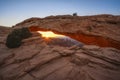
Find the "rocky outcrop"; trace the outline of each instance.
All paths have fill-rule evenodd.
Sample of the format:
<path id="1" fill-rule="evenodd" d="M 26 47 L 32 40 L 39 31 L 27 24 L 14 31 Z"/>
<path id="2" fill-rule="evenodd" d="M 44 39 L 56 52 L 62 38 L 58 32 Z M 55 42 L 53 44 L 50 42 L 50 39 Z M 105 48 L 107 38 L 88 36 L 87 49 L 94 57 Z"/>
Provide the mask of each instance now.
<path id="1" fill-rule="evenodd" d="M 51 16 L 44 18 L 31 18 L 24 21 L 20 23 L 15 25 L 14 28 L 29 27 L 31 31 L 35 31 L 42 30 L 42 31 L 46 30 L 50 30 L 56 33 L 63 34 L 67 36 L 71 37 L 80 41 L 87 44 L 98 45 L 104 47 L 113 47 L 119 49 L 120 49 L 120 31 L 120 16 L 108 15 L 104 15 L 88 16 L 75 16 L 66 15 L 62 16 Z"/>
<path id="2" fill-rule="evenodd" d="M 6 42 L 6 38 L 9 33 L 9 31 L 10 33 L 12 29 L 13 28 L 9 27 L 0 26 L 0 44 L 4 44 Z"/>
<path id="3" fill-rule="evenodd" d="M 12 28 L 13 29 L 24 27 L 29 27 L 33 35 L 30 37 L 26 39 L 22 40 L 22 45 L 18 48 L 16 48 L 10 49 L 5 46 L 5 43 L 7 36 L 11 30 L 9 28 L 6 32 L 6 29 L 2 27 L 2 31 L 0 31 L 0 80 L 120 80 L 120 51 L 118 47 L 119 47 L 120 35 L 120 26 L 119 28 L 120 22 L 120 17 L 118 16 L 108 15 L 86 16 L 87 17 L 73 16 L 68 15 L 66 16 L 50 16 L 43 19 L 37 18 L 33 18 L 26 20 L 21 23 L 18 24 Z M 66 35 L 70 37 L 88 44 L 98 44 L 96 45 L 87 45 L 85 44 L 81 46 L 77 45 L 66 46 L 60 46 L 62 45 L 52 43 L 50 44 L 43 39 L 40 34 L 39 34 L 35 32 L 39 30 L 45 31 L 48 30 L 52 30 L 53 32 Z M 102 47 L 98 46 L 99 44 L 106 45 L 106 46 L 110 45 L 110 47 Z M 58 39 L 58 42 L 63 42 L 64 44 L 64 41 L 59 41 Z M 77 44 L 76 41 L 75 44 Z M 115 44 L 114 46 L 112 45 Z"/>

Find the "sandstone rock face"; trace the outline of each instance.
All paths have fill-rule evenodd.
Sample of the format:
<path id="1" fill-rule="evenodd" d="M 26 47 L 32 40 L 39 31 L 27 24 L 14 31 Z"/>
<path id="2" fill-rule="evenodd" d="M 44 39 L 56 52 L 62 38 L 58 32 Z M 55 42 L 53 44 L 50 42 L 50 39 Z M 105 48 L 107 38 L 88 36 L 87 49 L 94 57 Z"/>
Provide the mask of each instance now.
<path id="1" fill-rule="evenodd" d="M 5 43 L 6 39 L 6 37 L 11 30 L 11 28 L 9 27 L 0 26 L 0 43 Z"/>
<path id="2" fill-rule="evenodd" d="M 51 16 L 44 18 L 32 18 L 24 21 L 16 25 L 12 28 L 8 28 L 0 27 L 0 80 L 120 80 L 120 27 L 120 16 L 107 15 L 85 16 L 84 17 L 78 16 L 72 16 L 69 15 L 65 16 Z M 56 33 L 63 34 L 80 41 L 87 43 L 81 46 L 77 45 L 66 46 L 62 46 L 58 44 L 57 45 L 50 42 L 52 44 L 48 44 L 40 35 L 35 32 L 39 30 L 46 31 L 46 30 L 50 30 Z M 22 40 L 22 45 L 18 48 L 10 49 L 5 46 L 6 37 L 12 29 L 21 28 L 23 27 L 29 27 L 29 28 L 33 34 L 32 37 Z M 64 41 L 59 41 L 61 42 L 65 43 Z M 90 45 L 86 45 L 86 44 L 92 44 Z M 75 44 L 79 44 L 77 43 L 75 42 Z M 100 47 L 103 46 L 105 47 Z"/>
<path id="3" fill-rule="evenodd" d="M 0 80 L 120 80 L 120 50 L 113 48 L 104 48 L 97 46 L 93 45 L 89 45 L 79 46 L 75 45 L 68 47 L 61 46 L 57 45 L 52 46 L 47 44 L 41 37 L 37 37 L 33 36 L 29 38 L 24 40 L 23 39 L 23 44 L 18 48 L 10 49 L 6 47 L 4 43 L 2 45 L 0 42 Z M 0 36 L 3 37 L 5 36 Z"/>
<path id="4" fill-rule="evenodd" d="M 120 16 L 108 15 L 104 15 L 88 16 L 74 16 L 67 15 L 63 16 L 51 16 L 44 18 L 31 18 L 24 21 L 20 23 L 13 26 L 14 28 L 29 27 L 31 31 L 44 30 L 50 30 L 56 33 L 64 34 L 65 35 L 80 41 L 86 44 L 93 45 L 98 45 L 104 47 L 113 47 L 119 49 L 120 49 Z"/>

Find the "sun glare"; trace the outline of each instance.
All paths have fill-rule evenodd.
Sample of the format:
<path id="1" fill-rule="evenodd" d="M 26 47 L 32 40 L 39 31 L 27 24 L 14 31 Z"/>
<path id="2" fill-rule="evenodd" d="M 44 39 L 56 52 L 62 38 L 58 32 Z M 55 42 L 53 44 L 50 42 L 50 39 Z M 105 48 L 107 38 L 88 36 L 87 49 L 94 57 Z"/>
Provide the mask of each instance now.
<path id="1" fill-rule="evenodd" d="M 54 32 L 50 31 L 38 31 L 38 34 L 39 32 L 42 36 L 43 37 L 47 38 L 60 37 L 64 37 L 64 35 L 55 34 Z"/>

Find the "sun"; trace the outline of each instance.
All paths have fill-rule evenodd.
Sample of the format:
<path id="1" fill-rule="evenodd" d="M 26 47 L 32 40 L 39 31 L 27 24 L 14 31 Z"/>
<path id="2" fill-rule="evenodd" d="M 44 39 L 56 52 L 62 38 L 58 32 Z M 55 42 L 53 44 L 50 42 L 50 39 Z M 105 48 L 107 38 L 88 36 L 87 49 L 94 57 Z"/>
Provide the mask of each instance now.
<path id="1" fill-rule="evenodd" d="M 64 37 L 64 35 L 55 34 L 54 32 L 50 31 L 36 31 L 42 35 L 42 37 L 48 38 L 59 37 Z"/>

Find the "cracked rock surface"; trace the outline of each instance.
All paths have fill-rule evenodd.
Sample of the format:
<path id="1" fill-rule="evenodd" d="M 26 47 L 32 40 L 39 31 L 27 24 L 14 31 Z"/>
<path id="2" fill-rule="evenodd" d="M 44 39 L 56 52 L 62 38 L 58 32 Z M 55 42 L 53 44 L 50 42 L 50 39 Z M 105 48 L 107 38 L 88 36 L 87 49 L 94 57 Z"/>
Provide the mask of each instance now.
<path id="1" fill-rule="evenodd" d="M 20 48 L 15 48 L 11 49 L 7 48 L 4 43 L 0 43 L 0 80 L 120 80 L 120 50 L 113 48 L 105 48 L 93 45 L 86 45 L 79 47 L 80 46 L 75 46 L 67 47 L 59 46 L 55 45 L 55 46 L 48 45 L 40 38 L 31 37 L 30 39 L 24 40 L 22 46 L 18 47 Z"/>

